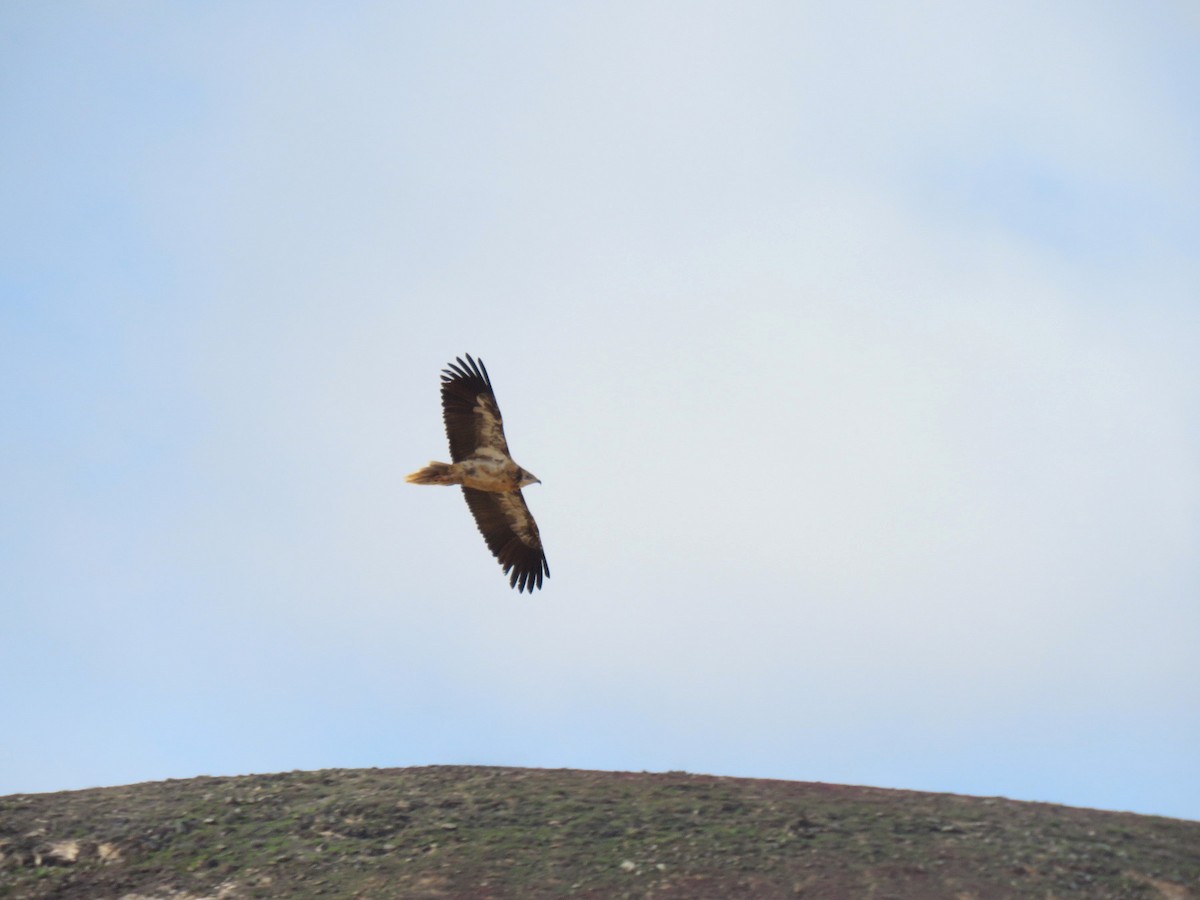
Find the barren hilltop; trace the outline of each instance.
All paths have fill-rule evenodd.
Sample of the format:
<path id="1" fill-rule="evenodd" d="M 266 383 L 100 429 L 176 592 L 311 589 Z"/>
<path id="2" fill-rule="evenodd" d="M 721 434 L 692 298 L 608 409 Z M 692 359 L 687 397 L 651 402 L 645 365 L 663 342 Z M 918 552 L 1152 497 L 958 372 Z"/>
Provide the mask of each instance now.
<path id="1" fill-rule="evenodd" d="M 335 770 L 235 777 L 208 777 L 58 793 L 0 797 L 0 898 L 172 898 L 516 898 L 562 896 L 691 898 L 776 897 L 1012 898 L 1118 897 L 1179 899 L 1200 897 L 1200 822 L 1005 800 L 822 784 L 689 775 L 442 766 L 401 769 Z"/>

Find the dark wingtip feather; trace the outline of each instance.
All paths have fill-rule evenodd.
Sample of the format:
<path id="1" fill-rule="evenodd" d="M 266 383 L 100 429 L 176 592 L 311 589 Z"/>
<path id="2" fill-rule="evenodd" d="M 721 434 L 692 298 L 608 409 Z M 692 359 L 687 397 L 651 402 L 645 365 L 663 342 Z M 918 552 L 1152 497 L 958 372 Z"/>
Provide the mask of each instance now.
<path id="1" fill-rule="evenodd" d="M 449 363 L 442 373 L 442 383 L 448 383 L 461 379 L 479 379 L 491 390 L 490 378 L 481 358 L 477 360 L 468 353 L 465 360 L 461 357 L 456 357 L 455 362 Z"/>
<path id="2" fill-rule="evenodd" d="M 471 358 L 470 354 L 467 354 L 467 359 L 471 361 L 476 367 L 476 371 L 480 374 L 484 381 L 490 388 L 490 379 L 485 365 L 482 359 L 475 360 Z"/>
<path id="3" fill-rule="evenodd" d="M 535 589 L 541 589 L 543 585 L 543 576 L 549 577 L 548 565 L 543 557 L 534 568 L 519 568 L 512 564 L 504 568 L 505 574 L 509 574 L 510 586 L 520 592 L 525 591 L 532 594 Z"/>

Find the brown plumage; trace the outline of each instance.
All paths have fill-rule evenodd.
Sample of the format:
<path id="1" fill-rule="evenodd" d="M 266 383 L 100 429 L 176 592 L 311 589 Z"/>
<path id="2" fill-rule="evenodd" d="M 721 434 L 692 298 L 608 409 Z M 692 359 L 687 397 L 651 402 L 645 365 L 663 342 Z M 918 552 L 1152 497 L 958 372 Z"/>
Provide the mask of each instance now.
<path id="1" fill-rule="evenodd" d="M 523 499 L 520 488 L 541 481 L 512 461 L 505 438 L 502 419 L 484 363 L 466 354 L 466 362 L 460 357 L 443 371 L 441 392 L 445 427 L 449 441 L 452 463 L 434 462 L 407 477 L 407 482 L 421 484 L 461 485 L 466 501 L 488 546 L 510 578 L 510 585 L 520 591 L 539 589 L 549 571 L 536 523 Z"/>

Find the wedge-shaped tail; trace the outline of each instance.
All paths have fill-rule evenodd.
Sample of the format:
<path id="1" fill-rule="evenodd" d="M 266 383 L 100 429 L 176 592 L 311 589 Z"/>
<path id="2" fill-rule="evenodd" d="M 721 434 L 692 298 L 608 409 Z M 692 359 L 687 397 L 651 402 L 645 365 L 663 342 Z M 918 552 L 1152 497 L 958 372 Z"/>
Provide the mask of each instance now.
<path id="1" fill-rule="evenodd" d="M 449 485 L 461 483 L 461 478 L 455 473 L 452 465 L 440 462 L 431 462 L 429 465 L 406 477 L 407 483 L 433 485 Z"/>

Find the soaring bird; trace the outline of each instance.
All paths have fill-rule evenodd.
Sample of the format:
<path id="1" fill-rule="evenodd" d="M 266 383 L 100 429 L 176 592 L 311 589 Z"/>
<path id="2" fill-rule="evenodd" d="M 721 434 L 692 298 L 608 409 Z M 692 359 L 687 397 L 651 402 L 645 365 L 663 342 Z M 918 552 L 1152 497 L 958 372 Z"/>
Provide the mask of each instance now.
<path id="1" fill-rule="evenodd" d="M 409 484 L 461 485 L 466 500 L 486 544 L 510 577 L 510 585 L 520 592 L 542 587 L 543 577 L 550 574 L 537 526 L 522 496 L 521 488 L 541 481 L 519 465 L 509 455 L 501 415 L 485 365 L 467 354 L 465 363 L 460 356 L 442 372 L 441 398 L 452 463 L 434 462 L 407 477 Z"/>

